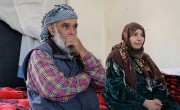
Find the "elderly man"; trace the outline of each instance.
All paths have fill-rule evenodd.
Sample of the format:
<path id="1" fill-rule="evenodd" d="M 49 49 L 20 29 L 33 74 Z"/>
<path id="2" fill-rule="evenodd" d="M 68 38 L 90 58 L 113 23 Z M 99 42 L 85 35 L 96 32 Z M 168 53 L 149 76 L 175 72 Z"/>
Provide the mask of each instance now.
<path id="1" fill-rule="evenodd" d="M 27 85 L 28 97 L 32 110 L 100 110 L 98 100 L 94 87 L 102 87 L 105 85 L 106 81 L 105 71 L 99 60 L 91 53 L 85 49 L 80 40 L 77 36 L 77 28 L 78 26 L 77 21 L 78 17 L 74 11 L 71 7 L 65 4 L 55 5 L 55 7 L 46 14 L 42 21 L 43 26 L 42 27 L 41 36 L 43 43 L 37 47 L 32 50 L 27 56 L 24 62 L 24 71 Z"/>

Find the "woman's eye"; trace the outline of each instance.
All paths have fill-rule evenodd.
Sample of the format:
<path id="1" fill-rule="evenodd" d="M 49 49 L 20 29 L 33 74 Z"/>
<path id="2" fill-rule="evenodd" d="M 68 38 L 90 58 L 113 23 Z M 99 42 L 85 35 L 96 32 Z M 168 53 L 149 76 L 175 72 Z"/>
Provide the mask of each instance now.
<path id="1" fill-rule="evenodd" d="M 143 33 L 141 36 L 145 37 Z"/>
<path id="2" fill-rule="evenodd" d="M 139 34 L 135 33 L 134 36 L 137 36 Z"/>

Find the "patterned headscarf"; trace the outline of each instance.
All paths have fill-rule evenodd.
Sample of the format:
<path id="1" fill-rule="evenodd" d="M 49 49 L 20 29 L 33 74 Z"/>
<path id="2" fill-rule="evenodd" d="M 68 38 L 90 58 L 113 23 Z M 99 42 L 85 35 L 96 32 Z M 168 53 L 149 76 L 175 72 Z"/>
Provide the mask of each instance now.
<path id="1" fill-rule="evenodd" d="M 145 32 L 143 27 L 137 23 L 133 22 L 134 23 L 127 24 L 124 28 L 122 35 L 122 42 L 119 42 L 121 43 L 114 46 L 113 46 L 112 50 L 107 59 L 107 61 L 111 59 L 123 69 L 125 73 L 125 79 L 129 86 L 135 91 L 137 90 L 136 79 L 136 73 L 131 63 L 131 59 L 130 56 L 131 56 L 137 59 L 137 62 L 141 70 L 144 74 L 145 78 L 150 78 L 151 80 L 155 80 L 158 84 L 162 83 L 165 84 L 165 81 L 162 74 L 156 65 L 153 61 L 148 54 L 144 53 L 144 49 L 143 47 L 137 50 L 133 49 L 133 48 L 130 42 L 130 38 L 134 33 L 137 29 L 141 29 L 145 36 Z"/>
<path id="2" fill-rule="evenodd" d="M 137 29 L 141 29 L 143 32 L 145 38 L 145 33 L 144 29 L 141 25 L 134 22 L 131 23 L 126 25 L 123 30 L 122 35 L 122 39 L 125 43 L 126 47 L 127 47 L 128 51 L 129 54 L 135 57 L 139 57 L 139 58 L 143 56 L 143 52 L 144 50 L 143 46 L 139 49 L 134 49 L 131 44 L 130 41 L 130 37 L 134 34 Z"/>
<path id="3" fill-rule="evenodd" d="M 59 5 L 55 5 L 53 9 L 48 12 L 45 16 L 42 21 L 42 28 L 40 34 L 41 40 L 45 40 L 48 39 L 49 35 L 50 36 L 49 32 L 47 28 L 48 25 L 62 20 L 71 19 L 78 19 L 78 17 L 74 11 L 74 9 L 70 6 L 66 4 L 63 4 Z"/>

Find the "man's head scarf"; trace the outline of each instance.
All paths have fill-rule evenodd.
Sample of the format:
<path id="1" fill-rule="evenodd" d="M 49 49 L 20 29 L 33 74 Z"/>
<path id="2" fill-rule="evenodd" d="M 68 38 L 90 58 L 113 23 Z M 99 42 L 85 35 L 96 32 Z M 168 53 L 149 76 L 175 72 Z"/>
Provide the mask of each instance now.
<path id="1" fill-rule="evenodd" d="M 62 20 L 71 19 L 78 19 L 78 17 L 74 11 L 74 9 L 70 6 L 66 4 L 62 4 L 60 5 L 55 5 L 53 9 L 51 10 L 46 14 L 45 15 L 42 21 L 42 28 L 40 34 L 41 40 L 43 40 L 43 41 L 49 38 L 50 36 L 48 29 L 47 30 L 48 25 Z"/>

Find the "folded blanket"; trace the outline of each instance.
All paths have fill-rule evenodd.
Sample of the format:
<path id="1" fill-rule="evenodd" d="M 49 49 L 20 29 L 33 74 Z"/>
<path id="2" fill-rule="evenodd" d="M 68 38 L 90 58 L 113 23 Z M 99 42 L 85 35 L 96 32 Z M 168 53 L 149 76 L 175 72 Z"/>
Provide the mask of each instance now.
<path id="1" fill-rule="evenodd" d="M 15 89 L 8 87 L 3 87 L 5 88 L 0 88 L 0 99 L 23 99 L 27 98 L 27 96 L 26 91 L 23 91 Z"/>
<path id="2" fill-rule="evenodd" d="M 2 87 L 4 88 L 0 88 L 0 110 L 28 110 L 30 107 L 27 97 L 26 91 L 23 90 L 23 88 L 18 88 L 14 89 L 9 87 Z"/>
<path id="3" fill-rule="evenodd" d="M 95 90 L 99 99 L 99 103 L 101 110 L 108 110 L 106 103 L 106 101 L 103 95 L 104 91 L 104 88 L 100 88 L 96 87 Z"/>

